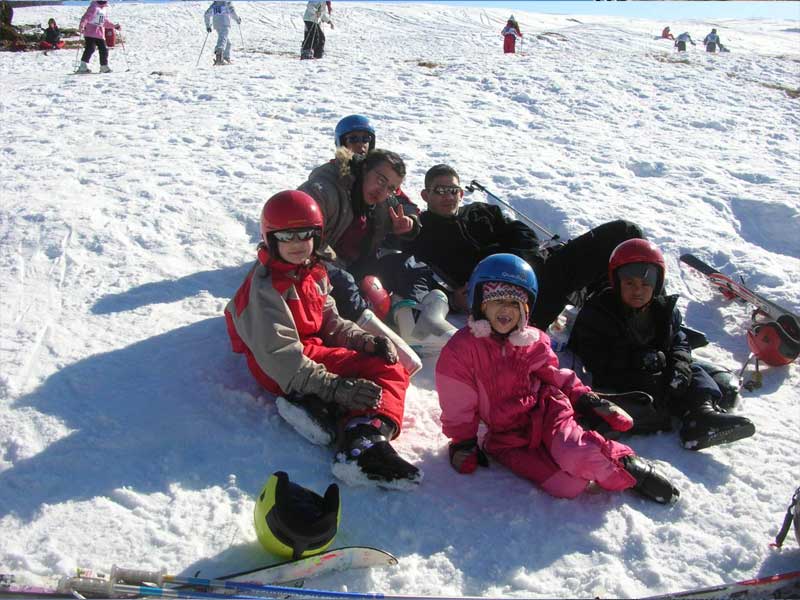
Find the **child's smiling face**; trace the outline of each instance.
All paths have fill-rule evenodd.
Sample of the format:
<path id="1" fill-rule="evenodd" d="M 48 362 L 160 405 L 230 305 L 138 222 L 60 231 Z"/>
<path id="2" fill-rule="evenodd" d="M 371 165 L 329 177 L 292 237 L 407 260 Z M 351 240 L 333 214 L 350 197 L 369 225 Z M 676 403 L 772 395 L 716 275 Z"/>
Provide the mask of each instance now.
<path id="1" fill-rule="evenodd" d="M 519 302 L 515 300 L 500 299 L 486 302 L 482 305 L 482 311 L 492 327 L 497 333 L 506 334 L 514 330 L 518 325 L 520 318 L 520 309 Z"/>

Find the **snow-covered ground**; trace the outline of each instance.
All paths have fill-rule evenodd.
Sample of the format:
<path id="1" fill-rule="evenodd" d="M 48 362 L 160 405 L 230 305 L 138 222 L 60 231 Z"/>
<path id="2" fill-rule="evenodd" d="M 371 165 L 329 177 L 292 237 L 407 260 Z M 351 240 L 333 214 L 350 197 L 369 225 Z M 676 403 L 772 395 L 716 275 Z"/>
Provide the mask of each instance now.
<path id="1" fill-rule="evenodd" d="M 663 22 L 516 13 L 525 36 L 520 55 L 502 55 L 500 34 L 506 10 L 418 5 L 336 3 L 324 61 L 298 61 L 304 3 L 237 2 L 243 26 L 234 30 L 234 66 L 211 68 L 212 33 L 195 68 L 205 34 L 201 18 L 208 3 L 112 4 L 110 17 L 122 24 L 126 43 L 111 50 L 112 75 L 72 76 L 77 52 L 0 54 L 0 334 L 0 569 L 36 581 L 84 566 L 104 571 L 115 564 L 215 575 L 268 561 L 255 539 L 251 507 L 265 480 L 277 469 L 320 493 L 332 481 L 330 451 L 306 443 L 278 416 L 273 400 L 251 379 L 242 357 L 231 353 L 221 312 L 254 258 L 260 206 L 272 193 L 299 185 L 312 168 L 333 156 L 333 126 L 344 114 L 365 113 L 378 126 L 379 145 L 400 152 L 408 162 L 407 192 L 417 200 L 428 167 L 446 161 L 566 238 L 619 216 L 638 222 L 667 255 L 670 291 L 680 293 L 688 324 L 705 331 L 713 342 L 697 354 L 736 369 L 746 357 L 746 307 L 727 303 L 676 258 L 691 250 L 793 311 L 800 311 L 800 101 L 784 92 L 800 85 L 800 29 L 796 21 L 675 22 L 671 29 L 700 39 L 715 25 L 731 54 L 707 55 L 699 46 L 678 57 L 669 42 L 655 39 Z M 739 410 L 756 423 L 758 433 L 747 441 L 694 453 L 679 448 L 676 433 L 629 439 L 636 451 L 659 462 L 683 492 L 679 504 L 663 508 L 631 494 L 592 494 L 570 501 L 550 497 L 496 464 L 468 478 L 449 467 L 433 380 L 432 358 L 408 391 L 405 429 L 397 448 L 427 473 L 418 492 L 398 493 L 342 486 L 343 518 L 336 545 L 375 545 L 398 555 L 398 567 L 325 576 L 314 587 L 403 594 L 458 594 L 529 597 L 630 597 L 798 569 L 800 552 L 791 538 L 781 552 L 769 548 L 798 480 L 800 438 L 799 365 L 765 370 L 763 388 L 744 395 Z M 62 27 L 77 26 L 82 6 L 18 8 L 14 24 L 43 23 L 53 15 Z"/>

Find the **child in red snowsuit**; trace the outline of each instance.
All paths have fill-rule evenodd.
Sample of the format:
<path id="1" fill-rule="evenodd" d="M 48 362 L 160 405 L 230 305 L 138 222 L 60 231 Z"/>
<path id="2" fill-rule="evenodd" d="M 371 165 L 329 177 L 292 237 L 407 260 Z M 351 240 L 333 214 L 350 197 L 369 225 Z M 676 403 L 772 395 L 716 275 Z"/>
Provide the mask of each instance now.
<path id="1" fill-rule="evenodd" d="M 54 19 L 50 18 L 48 21 L 48 27 L 45 31 L 45 40 L 40 42 L 40 47 L 42 50 L 61 49 L 65 46 L 65 42 L 61 38 L 61 33 Z"/>
<path id="2" fill-rule="evenodd" d="M 522 37 L 522 35 L 518 24 L 512 14 L 500 34 L 504 36 L 504 43 L 503 47 L 504 53 L 515 53 L 515 47 L 516 39 Z"/>
<path id="3" fill-rule="evenodd" d="M 372 479 L 383 487 L 403 487 L 421 480 L 421 472 L 398 455 L 388 442 L 400 433 L 409 375 L 398 362 L 396 349 L 388 338 L 367 333 L 352 322 L 340 317 L 330 293 L 331 288 L 326 269 L 316 255 L 323 226 L 322 212 L 313 198 L 301 191 L 284 191 L 270 198 L 263 208 L 261 219 L 262 242 L 258 249 L 258 260 L 224 311 L 233 351 L 246 354 L 248 366 L 255 377 L 269 392 L 286 397 L 278 399 L 279 412 L 302 434 L 318 443 L 328 443 L 338 425 L 341 448 L 334 465 L 334 474 L 352 483 L 363 483 Z M 299 426 L 298 413 L 315 422 L 330 434 L 327 439 L 313 436 Z"/>

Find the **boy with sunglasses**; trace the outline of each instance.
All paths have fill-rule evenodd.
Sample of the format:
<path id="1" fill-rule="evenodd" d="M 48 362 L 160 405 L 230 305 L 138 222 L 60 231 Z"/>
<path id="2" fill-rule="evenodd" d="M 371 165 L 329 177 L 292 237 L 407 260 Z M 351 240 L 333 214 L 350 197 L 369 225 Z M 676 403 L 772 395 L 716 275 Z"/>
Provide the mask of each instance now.
<path id="1" fill-rule="evenodd" d="M 405 244 L 405 249 L 413 254 L 417 260 L 425 262 L 451 289 L 451 307 L 467 313 L 466 285 L 473 269 L 484 258 L 495 253 L 509 253 L 521 257 L 533 267 L 541 286 L 541 293 L 530 316 L 530 323 L 545 331 L 564 308 L 570 295 L 605 280 L 609 255 L 618 244 L 630 238 L 643 237 L 641 229 L 631 222 L 620 220 L 606 223 L 557 248 L 542 250 L 536 233 L 523 222 L 507 218 L 497 206 L 476 202 L 462 206 L 463 193 L 458 173 L 450 165 L 440 164 L 429 169 L 425 176 L 425 188 L 421 194 L 428 207 L 420 216 L 421 230 L 418 236 Z"/>
<path id="2" fill-rule="evenodd" d="M 409 374 L 398 362 L 398 353 L 392 341 L 384 336 L 369 334 L 351 321 L 341 318 L 330 295 L 331 287 L 326 270 L 317 253 L 320 246 L 324 220 L 322 212 L 313 198 L 300 191 L 284 191 L 273 196 L 264 205 L 261 216 L 262 241 L 258 248 L 258 260 L 224 311 L 233 350 L 246 355 L 248 366 L 259 383 L 272 393 L 280 396 L 277 402 L 279 412 L 299 433 L 314 443 L 326 445 L 338 437 L 339 447 L 333 467 L 333 474 L 351 484 L 375 483 L 382 487 L 408 489 L 421 482 L 421 472 L 397 454 L 388 442 L 400 433 Z"/>

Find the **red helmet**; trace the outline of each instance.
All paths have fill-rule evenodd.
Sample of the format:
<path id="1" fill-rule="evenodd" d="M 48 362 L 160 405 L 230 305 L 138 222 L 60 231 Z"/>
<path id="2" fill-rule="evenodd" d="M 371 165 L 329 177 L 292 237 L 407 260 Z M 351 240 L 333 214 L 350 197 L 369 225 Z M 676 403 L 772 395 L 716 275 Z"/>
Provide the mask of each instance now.
<path id="1" fill-rule="evenodd" d="M 663 288 L 666 271 L 665 261 L 662 253 L 656 245 L 647 240 L 635 238 L 620 243 L 612 252 L 609 259 L 608 275 L 609 281 L 613 288 L 618 288 L 618 281 L 615 275 L 618 268 L 624 265 L 636 263 L 643 263 L 656 265 L 659 270 L 657 282 L 654 288 L 654 295 L 660 294 Z"/>
<path id="2" fill-rule="evenodd" d="M 753 315 L 752 323 L 747 333 L 747 341 L 751 351 L 758 359 L 771 366 L 782 366 L 792 363 L 800 354 L 800 336 L 796 322 L 789 315 L 783 315 L 777 320 L 765 320 L 763 313 L 756 311 Z"/>
<path id="3" fill-rule="evenodd" d="M 293 229 L 323 228 L 323 218 L 321 210 L 315 200 L 305 192 L 294 190 L 278 192 L 266 202 L 262 210 L 260 224 L 262 239 L 267 243 L 267 234 L 277 231 Z"/>

